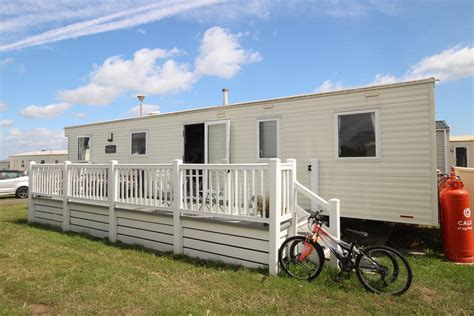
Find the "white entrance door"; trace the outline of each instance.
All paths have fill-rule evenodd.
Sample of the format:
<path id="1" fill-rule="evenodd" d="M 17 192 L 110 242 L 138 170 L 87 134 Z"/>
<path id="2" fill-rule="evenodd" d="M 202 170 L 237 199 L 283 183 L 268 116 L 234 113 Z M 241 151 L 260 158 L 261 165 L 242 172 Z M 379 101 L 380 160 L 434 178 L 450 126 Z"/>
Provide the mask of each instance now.
<path id="1" fill-rule="evenodd" d="M 226 164 L 230 163 L 230 120 L 225 120 L 221 121 L 205 122 L 205 164 Z"/>

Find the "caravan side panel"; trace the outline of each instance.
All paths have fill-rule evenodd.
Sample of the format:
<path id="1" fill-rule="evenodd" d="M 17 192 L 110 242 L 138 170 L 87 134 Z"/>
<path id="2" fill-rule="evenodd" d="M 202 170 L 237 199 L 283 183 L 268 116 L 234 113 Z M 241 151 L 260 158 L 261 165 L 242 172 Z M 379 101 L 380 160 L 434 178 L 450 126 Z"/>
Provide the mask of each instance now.
<path id="1" fill-rule="evenodd" d="M 183 125 L 229 119 L 231 123 L 231 163 L 262 162 L 257 159 L 257 119 L 278 118 L 280 123 L 280 158 L 284 160 L 290 158 L 297 159 L 298 181 L 309 187 L 311 182 L 308 166 L 312 159 L 320 159 L 319 194 L 325 198 L 339 198 L 341 202 L 341 214 L 345 217 L 423 224 L 437 224 L 435 169 L 436 159 L 433 82 L 426 81 L 421 83 L 374 88 L 370 90 L 358 90 L 342 93 L 316 95 L 210 108 L 206 109 L 153 116 L 121 121 L 93 124 L 65 129 L 69 140 L 70 159 L 75 161 L 77 157 L 77 136 L 91 135 L 92 160 L 96 162 L 106 162 L 113 159 L 123 163 L 168 163 L 183 156 Z M 336 141 L 335 115 L 340 112 L 366 110 L 376 109 L 380 115 L 380 159 L 364 159 L 342 160 L 336 157 Z M 144 156 L 130 156 L 130 132 L 144 130 L 148 132 L 148 153 Z M 117 145 L 117 154 L 105 154 L 105 146 L 111 144 Z M 299 204 L 310 209 L 310 202 L 299 196 Z M 113 142 L 107 141 L 109 133 L 113 133 Z"/>

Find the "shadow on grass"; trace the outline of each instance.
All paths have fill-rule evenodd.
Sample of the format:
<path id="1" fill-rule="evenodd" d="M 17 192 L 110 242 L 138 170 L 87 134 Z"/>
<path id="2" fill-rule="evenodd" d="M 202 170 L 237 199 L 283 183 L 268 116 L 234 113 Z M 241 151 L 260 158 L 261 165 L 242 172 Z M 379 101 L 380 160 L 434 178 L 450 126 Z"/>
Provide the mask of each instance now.
<path id="1" fill-rule="evenodd" d="M 31 227 L 62 234 L 62 235 L 79 237 L 85 239 L 96 242 L 119 249 L 130 250 L 152 254 L 156 256 L 169 258 L 178 261 L 194 265 L 194 266 L 209 269 L 216 269 L 228 271 L 234 271 L 234 272 L 243 270 L 258 273 L 269 274 L 266 268 L 249 268 L 238 265 L 227 264 L 221 261 L 209 260 L 205 260 L 180 254 L 178 255 L 171 252 L 164 252 L 144 247 L 140 245 L 132 245 L 123 243 L 119 241 L 114 243 L 109 241 L 110 240 L 96 237 L 84 233 L 70 232 L 65 232 L 60 228 L 37 223 L 29 224 L 26 218 L 19 218 L 8 222 L 18 225 Z"/>

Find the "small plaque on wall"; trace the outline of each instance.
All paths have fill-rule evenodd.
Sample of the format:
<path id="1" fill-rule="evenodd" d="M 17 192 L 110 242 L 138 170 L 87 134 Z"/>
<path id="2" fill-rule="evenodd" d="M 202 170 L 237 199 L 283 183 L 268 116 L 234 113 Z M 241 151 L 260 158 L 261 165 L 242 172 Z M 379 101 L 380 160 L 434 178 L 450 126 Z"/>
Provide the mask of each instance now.
<path id="1" fill-rule="evenodd" d="M 116 145 L 106 145 L 105 148 L 105 153 L 108 154 L 112 153 L 116 153 Z"/>

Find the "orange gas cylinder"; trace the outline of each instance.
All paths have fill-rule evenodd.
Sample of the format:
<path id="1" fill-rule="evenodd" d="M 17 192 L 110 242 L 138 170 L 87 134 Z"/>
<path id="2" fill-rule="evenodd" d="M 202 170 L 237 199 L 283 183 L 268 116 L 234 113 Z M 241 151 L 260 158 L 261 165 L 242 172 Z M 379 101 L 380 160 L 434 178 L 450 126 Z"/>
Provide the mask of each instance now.
<path id="1" fill-rule="evenodd" d="M 466 263 L 469 262 L 474 262 L 474 234 L 470 206 L 470 200 L 469 193 L 463 189 L 463 183 L 454 175 L 454 167 L 451 171 L 451 176 L 446 182 L 440 193 L 441 211 L 441 225 L 444 250 L 447 257 L 450 261 Z"/>

